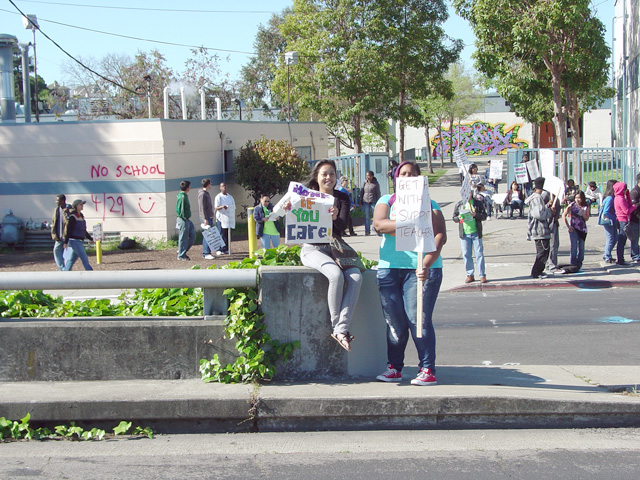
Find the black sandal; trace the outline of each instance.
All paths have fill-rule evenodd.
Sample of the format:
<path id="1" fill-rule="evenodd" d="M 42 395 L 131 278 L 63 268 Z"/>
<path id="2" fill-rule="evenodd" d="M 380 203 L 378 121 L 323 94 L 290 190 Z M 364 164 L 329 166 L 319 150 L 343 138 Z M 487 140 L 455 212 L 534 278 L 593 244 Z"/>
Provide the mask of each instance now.
<path id="1" fill-rule="evenodd" d="M 350 344 L 354 337 L 347 332 L 343 334 L 342 333 L 336 334 L 331 333 L 331 337 L 338 342 L 339 345 L 347 351 L 349 352 L 351 351 Z"/>

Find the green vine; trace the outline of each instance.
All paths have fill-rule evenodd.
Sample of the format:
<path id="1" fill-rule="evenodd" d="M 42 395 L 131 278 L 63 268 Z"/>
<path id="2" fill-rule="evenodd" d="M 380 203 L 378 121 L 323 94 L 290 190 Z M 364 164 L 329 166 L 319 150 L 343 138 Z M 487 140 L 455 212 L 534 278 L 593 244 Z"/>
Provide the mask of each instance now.
<path id="1" fill-rule="evenodd" d="M 30 414 L 28 414 L 19 421 L 8 420 L 4 417 L 0 417 L 0 441 L 4 441 L 9 439 L 18 440 L 39 440 L 52 439 L 85 440 L 101 440 L 106 436 L 106 431 L 102 429 L 94 428 L 86 430 L 72 422 L 68 425 L 61 425 L 55 426 L 53 431 L 46 427 L 36 428 L 32 428 L 30 424 Z M 138 426 L 131 430 L 132 422 L 121 421 L 113 430 L 113 436 L 124 435 L 153 437 L 154 433 L 151 428 Z"/>

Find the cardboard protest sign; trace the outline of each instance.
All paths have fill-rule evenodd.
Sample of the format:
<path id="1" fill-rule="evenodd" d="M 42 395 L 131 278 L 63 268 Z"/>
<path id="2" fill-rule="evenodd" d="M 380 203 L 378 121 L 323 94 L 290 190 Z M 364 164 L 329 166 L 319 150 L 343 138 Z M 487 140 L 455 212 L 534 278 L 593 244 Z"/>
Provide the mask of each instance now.
<path id="1" fill-rule="evenodd" d="M 528 161 L 523 164 L 526 165 L 530 180 L 531 179 L 536 179 L 540 177 L 540 174 L 536 160 L 532 160 Z"/>
<path id="2" fill-rule="evenodd" d="M 460 196 L 462 200 L 466 202 L 469 198 L 472 190 L 471 183 L 468 176 L 465 176 L 463 183 L 460 189 Z"/>
<path id="3" fill-rule="evenodd" d="M 399 177 L 396 181 L 396 200 L 394 204 L 396 225 L 396 251 L 432 252 L 436 250 L 431 215 L 431 203 L 428 184 L 428 177 Z"/>
<path id="4" fill-rule="evenodd" d="M 493 160 L 492 159 L 490 168 L 489 177 L 491 179 L 502 179 L 503 161 L 504 160 Z"/>
<path id="5" fill-rule="evenodd" d="M 514 165 L 514 171 L 516 179 L 517 184 L 523 184 L 528 182 L 529 180 L 528 174 L 527 172 L 527 168 L 525 164 L 518 164 Z"/>
<path id="6" fill-rule="evenodd" d="M 541 149 L 539 152 L 540 164 L 541 176 L 545 178 L 549 178 L 555 175 L 555 152 L 550 149 Z"/>
<path id="7" fill-rule="evenodd" d="M 549 177 L 545 177 L 544 187 L 543 188 L 549 192 L 557 197 L 559 201 L 563 198 L 565 190 L 565 186 L 563 180 L 553 175 Z"/>
<path id="8" fill-rule="evenodd" d="M 287 194 L 277 203 L 268 219 L 273 221 L 279 216 L 285 215 L 285 243 L 293 244 L 314 243 L 329 243 L 331 239 L 333 220 L 329 209 L 334 205 L 334 196 L 312 190 L 297 182 L 290 182 Z M 284 211 L 284 206 L 289 201 L 292 209 Z"/>
<path id="9" fill-rule="evenodd" d="M 456 150 L 454 153 L 454 159 L 461 173 L 464 172 L 465 176 L 468 174 L 468 170 L 470 163 L 463 150 Z"/>
<path id="10" fill-rule="evenodd" d="M 224 242 L 221 236 L 217 227 L 206 226 L 208 228 L 203 228 L 202 233 L 203 237 L 209 246 L 212 251 L 216 251 L 223 250 L 225 246 Z"/>

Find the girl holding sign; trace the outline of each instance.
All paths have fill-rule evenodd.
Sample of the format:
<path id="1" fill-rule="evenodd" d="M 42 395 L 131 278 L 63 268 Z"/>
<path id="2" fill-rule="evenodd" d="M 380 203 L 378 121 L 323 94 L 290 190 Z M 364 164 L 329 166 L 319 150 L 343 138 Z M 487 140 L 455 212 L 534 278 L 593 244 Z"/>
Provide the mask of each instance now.
<path id="1" fill-rule="evenodd" d="M 342 268 L 336 262 L 330 243 L 306 243 L 302 246 L 300 257 L 303 265 L 316 269 L 329 280 L 328 297 L 328 304 L 333 332 L 331 336 L 347 351 L 351 350 L 350 344 L 354 337 L 348 332 L 358 298 L 362 282 L 362 276 L 358 267 Z M 334 205 L 329 209 L 333 219 L 332 233 L 333 237 L 338 237 L 347 228 L 350 211 L 350 200 L 348 195 L 335 189 L 337 179 L 335 162 L 331 160 L 322 160 L 315 165 L 308 182 L 307 187 L 334 196 Z"/>
<path id="2" fill-rule="evenodd" d="M 390 382 L 401 382 L 405 350 L 410 333 L 418 352 L 418 360 L 419 372 L 416 378 L 411 380 L 411 384 L 424 386 L 437 384 L 435 373 L 436 345 L 435 331 L 432 320 L 432 315 L 442 280 L 442 259 L 439 253 L 446 242 L 446 232 L 445 221 L 439 205 L 431 199 L 431 212 L 436 251 L 428 253 L 419 261 L 417 253 L 412 251 L 396 251 L 396 223 L 395 194 L 381 197 L 374 211 L 374 226 L 383 236 L 380 248 L 380 260 L 378 265 L 377 278 L 383 312 L 387 323 L 387 348 L 388 362 L 386 371 L 376 377 L 379 381 Z M 423 283 L 423 306 L 422 337 L 417 336 L 417 292 L 418 278 Z M 397 168 L 395 178 L 419 176 L 421 171 L 415 163 L 403 162 Z"/>

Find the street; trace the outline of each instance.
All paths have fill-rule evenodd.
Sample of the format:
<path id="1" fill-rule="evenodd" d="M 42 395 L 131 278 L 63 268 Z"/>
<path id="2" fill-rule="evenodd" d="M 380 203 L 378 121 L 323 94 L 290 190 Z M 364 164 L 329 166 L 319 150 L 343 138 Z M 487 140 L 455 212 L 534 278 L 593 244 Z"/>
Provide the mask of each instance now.
<path id="1" fill-rule="evenodd" d="M 478 365 L 488 361 L 495 365 L 511 364 L 537 365 L 640 365 L 640 350 L 637 345 L 640 334 L 640 311 L 638 307 L 638 290 L 631 288 L 613 288 L 603 290 L 567 289 L 540 289 L 517 291 L 441 293 L 436 304 L 434 317 L 437 339 L 437 365 Z M 415 350 L 410 341 L 407 350 L 407 365 L 414 364 Z"/>
<path id="2" fill-rule="evenodd" d="M 282 480 L 349 479 L 384 480 L 391 479 L 459 479 L 490 480 L 507 478 L 530 479 L 599 479 L 636 480 L 640 475 L 640 429 L 589 429 L 585 430 L 496 430 L 319 432 L 200 435 L 165 435 L 152 440 L 113 440 L 97 442 L 26 442 L 5 444 L 0 447 L 0 478 L 10 480 L 27 478 L 42 479 L 103 479 L 126 478 L 161 479 L 229 479 L 270 478 Z"/>

